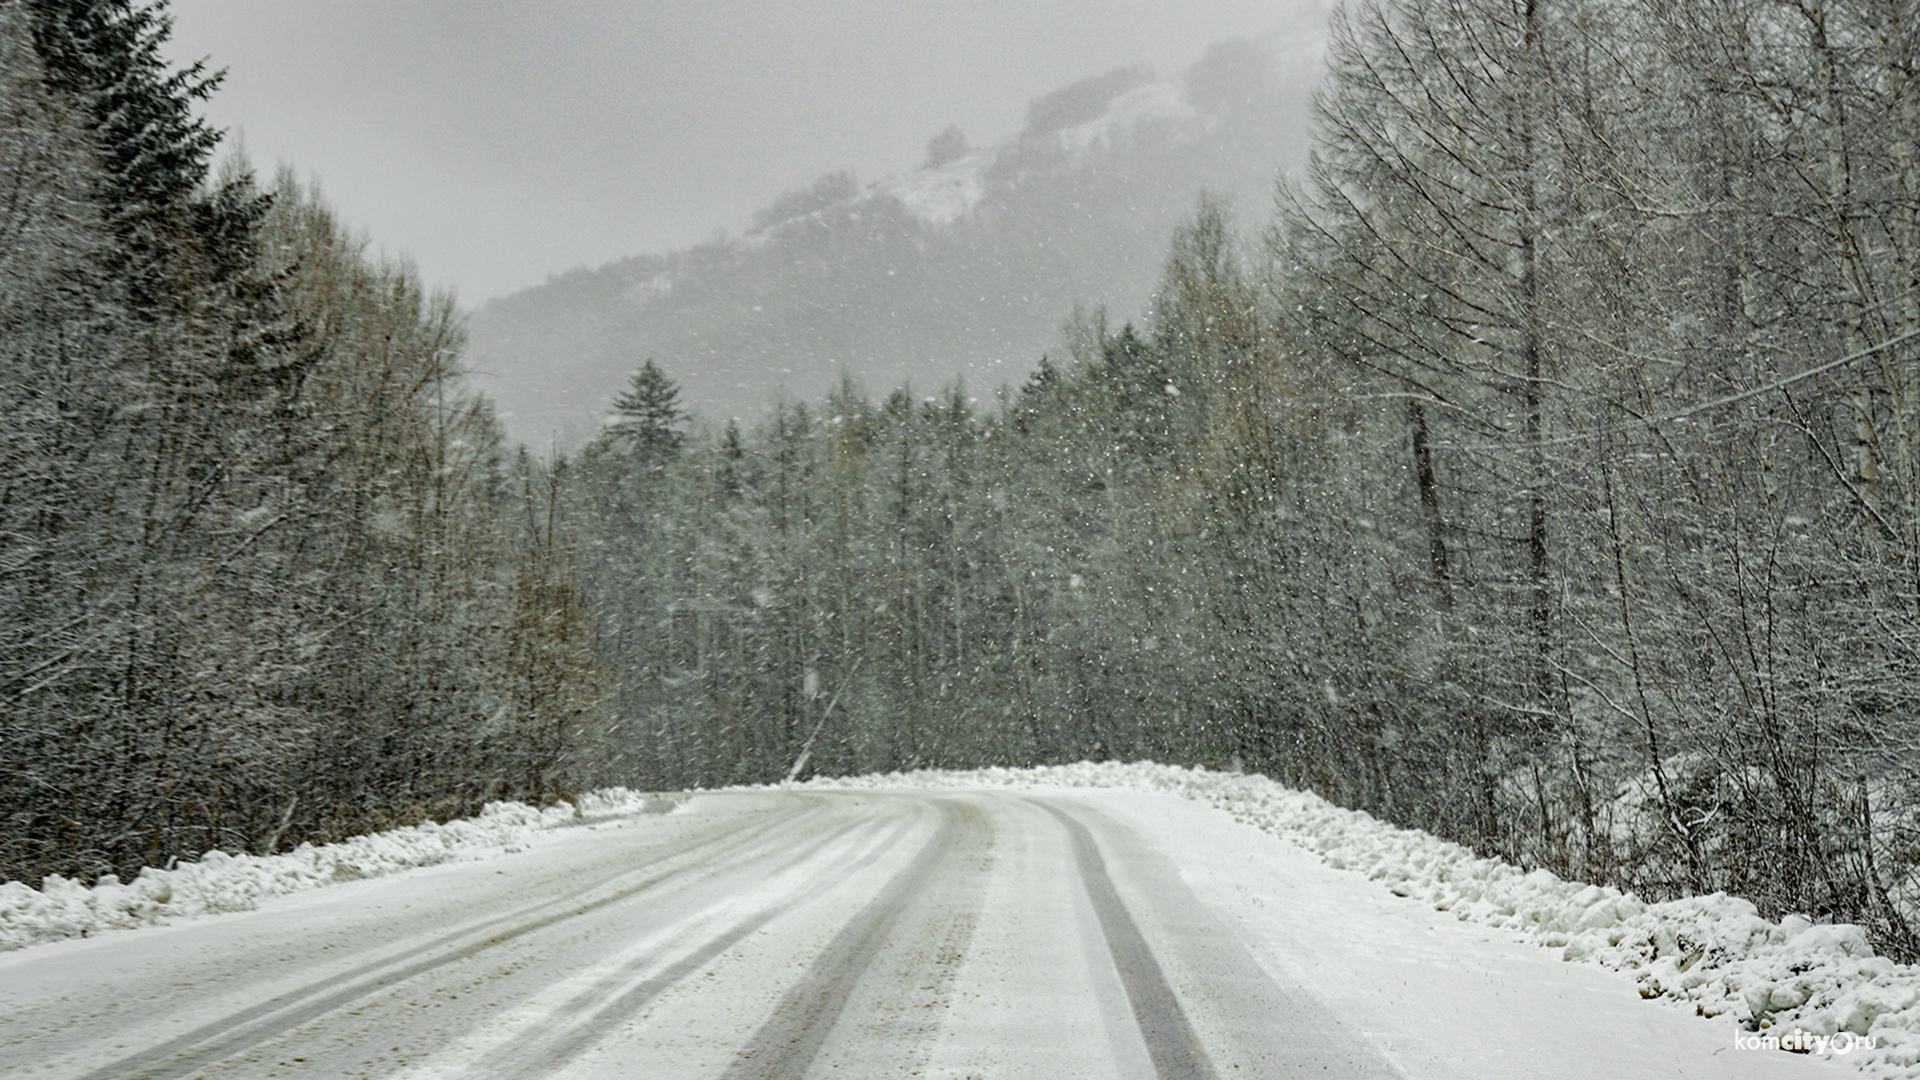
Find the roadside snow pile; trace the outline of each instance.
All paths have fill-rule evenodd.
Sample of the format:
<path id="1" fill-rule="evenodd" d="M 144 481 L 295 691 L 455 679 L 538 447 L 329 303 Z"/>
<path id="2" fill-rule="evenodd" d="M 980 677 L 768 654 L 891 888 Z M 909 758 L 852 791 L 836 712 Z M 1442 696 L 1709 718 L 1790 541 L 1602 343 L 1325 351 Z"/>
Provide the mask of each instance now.
<path id="1" fill-rule="evenodd" d="M 627 814 L 662 812 L 675 804 L 665 798 L 616 788 L 587 794 L 575 805 L 563 804 L 541 810 L 518 802 L 491 802 L 476 818 L 406 827 L 317 847 L 305 844 L 288 853 L 270 856 L 234 855 L 216 851 L 170 869 L 146 868 L 132 882 L 122 883 L 116 875 L 104 875 L 92 888 L 54 874 L 47 877 L 38 891 L 18 881 L 0 884 L 0 951 L 108 930 L 150 925 L 204 914 L 250 910 L 267 898 L 330 884 L 507 850 L 538 832 L 574 822 Z"/>
<path id="2" fill-rule="evenodd" d="M 1174 793 L 1226 811 L 1235 818 L 1318 854 L 1328 865 L 1369 875 L 1400 895 L 1563 952 L 1563 957 L 1634 973 L 1642 997 L 1666 999 L 1705 1016 L 1730 1014 L 1744 1025 L 1743 1045 L 1806 1052 L 1853 1062 L 1872 1078 L 1920 1077 L 1920 970 L 1874 955 L 1861 928 L 1849 925 L 1817 925 L 1793 915 L 1777 923 L 1762 919 L 1751 902 L 1717 893 L 1651 905 L 1616 889 L 1561 880 L 1545 870 L 1526 872 L 1418 831 L 1403 829 L 1260 777 L 1150 764 L 1085 763 L 1068 766 L 959 772 L 929 771 L 808 782 L 835 787 L 1103 787 Z"/>

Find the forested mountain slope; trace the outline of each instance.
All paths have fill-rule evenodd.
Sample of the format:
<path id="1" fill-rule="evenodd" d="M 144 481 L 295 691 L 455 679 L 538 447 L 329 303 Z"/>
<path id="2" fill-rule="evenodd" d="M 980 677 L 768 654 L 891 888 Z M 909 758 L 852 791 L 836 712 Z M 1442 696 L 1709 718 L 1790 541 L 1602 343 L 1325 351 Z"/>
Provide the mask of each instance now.
<path id="1" fill-rule="evenodd" d="M 997 145 L 971 150 L 956 128 L 933 138 L 924 168 L 866 185 L 841 172 L 784 195 L 758 214 L 747 233 L 671 254 L 635 256 L 594 270 L 577 269 L 477 310 L 469 327 L 476 386 L 495 397 L 512 436 L 538 447 L 576 445 L 599 427 L 625 377 L 651 358 L 681 381 L 688 406 L 714 420 L 759 415 L 780 391 L 811 399 L 850 374 L 879 391 L 907 382 L 931 388 L 959 376 L 979 394 L 1024 377 L 1076 304 L 1106 304 L 1128 314 L 1144 307 L 1175 224 L 1190 212 L 1202 188 L 1228 196 L 1256 220 L 1266 217 L 1276 177 L 1303 160 L 1311 90 L 1319 77 L 1317 17 L 1293 34 L 1219 44 L 1185 72 L 1160 80 L 1144 69 L 1119 69 L 1035 99 L 1024 131 Z"/>

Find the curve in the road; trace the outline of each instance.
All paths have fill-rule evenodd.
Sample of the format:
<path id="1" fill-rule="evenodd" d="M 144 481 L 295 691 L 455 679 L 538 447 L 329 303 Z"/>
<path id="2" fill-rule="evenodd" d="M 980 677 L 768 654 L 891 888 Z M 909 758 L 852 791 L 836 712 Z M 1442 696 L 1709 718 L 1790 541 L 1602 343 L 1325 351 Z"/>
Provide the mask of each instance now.
<path id="1" fill-rule="evenodd" d="M 89 975 L 79 1011 L 64 1011 L 54 994 L 20 995 L 32 1008 L 0 1019 L 0 1044 L 83 1080 L 283 1074 L 496 1078 L 659 1075 L 755 1080 L 805 1076 L 1014 1075 L 1212 1080 L 1222 1076 L 1396 1075 L 1374 1049 L 1312 997 L 1266 969 L 1247 938 L 1198 898 L 1146 829 L 1074 796 L 969 792 L 786 792 L 715 796 L 714 816 L 646 837 L 611 832 L 556 844 L 523 885 L 498 889 L 463 867 L 446 871 L 467 890 L 423 903 L 373 905 L 288 949 L 253 944 L 228 960 L 195 958 L 179 975 L 149 977 L 135 996 L 158 1004 L 154 1020 L 137 1017 L 111 979 Z M 173 1008 L 171 987 L 219 987 L 199 1004 Z M 85 1034 L 134 1018 L 91 1046 Z"/>

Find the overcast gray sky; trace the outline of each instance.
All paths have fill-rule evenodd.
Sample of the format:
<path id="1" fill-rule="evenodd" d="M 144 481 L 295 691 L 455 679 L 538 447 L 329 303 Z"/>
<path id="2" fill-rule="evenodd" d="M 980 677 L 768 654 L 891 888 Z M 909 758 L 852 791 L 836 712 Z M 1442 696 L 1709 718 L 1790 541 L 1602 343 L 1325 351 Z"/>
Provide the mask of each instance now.
<path id="1" fill-rule="evenodd" d="M 738 234 L 756 208 L 826 172 L 850 167 L 863 183 L 915 168 L 930 137 L 955 122 L 975 144 L 993 143 L 1018 131 L 1029 99 L 1076 79 L 1135 62 L 1174 74 L 1218 40 L 1263 33 L 1285 23 L 1297 0 L 749 0 L 173 0 L 175 60 L 206 58 L 229 73 L 207 116 L 239 136 L 262 175 L 284 162 L 319 181 L 330 202 L 381 249 L 413 258 L 430 284 L 453 287 L 467 306 L 540 282 L 550 273 L 689 246 L 721 229 Z"/>

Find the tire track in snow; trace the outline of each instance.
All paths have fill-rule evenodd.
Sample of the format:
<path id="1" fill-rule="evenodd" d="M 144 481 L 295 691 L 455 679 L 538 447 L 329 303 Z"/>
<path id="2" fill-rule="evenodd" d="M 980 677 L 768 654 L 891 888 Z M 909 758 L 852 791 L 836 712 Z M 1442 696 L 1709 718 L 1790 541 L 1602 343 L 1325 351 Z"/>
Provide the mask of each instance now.
<path id="1" fill-rule="evenodd" d="M 1034 801 L 1065 828 L 1073 848 L 1078 869 L 1156 1073 L 1166 1080 L 1214 1080 L 1216 1073 L 1166 976 L 1107 873 L 1105 861 L 1086 826 L 1052 804 Z"/>
<path id="2" fill-rule="evenodd" d="M 745 822 L 607 876 L 558 900 L 545 900 L 435 938 L 401 952 L 284 993 L 83 1075 L 79 1080 L 117 1080 L 133 1075 L 148 1080 L 175 1080 L 215 1062 L 241 1054 L 301 1025 L 400 983 L 558 923 L 596 911 L 686 876 L 716 873 L 715 858 L 742 859 L 741 852 L 763 850 L 782 838 L 797 819 L 817 811 L 822 800 L 810 800 L 770 821 Z M 670 862 L 681 863 L 582 904 L 574 901 L 609 884 Z M 860 822 L 850 822 L 805 847 L 807 854 L 860 826 Z"/>
<path id="3" fill-rule="evenodd" d="M 977 801 L 959 803 L 960 831 L 947 845 L 946 858 L 934 879 L 907 901 L 908 911 L 889 934 L 883 948 L 861 976 L 809 1068 L 814 1074 L 853 1080 L 896 1080 L 904 1076 L 926 1076 L 932 1054 L 950 1016 L 956 979 L 972 949 L 973 937 L 983 918 L 988 883 L 995 868 L 994 847 L 1000 832 Z"/>
<path id="4" fill-rule="evenodd" d="M 772 1015 L 737 1053 L 722 1080 L 786 1080 L 802 1075 L 820 1053 L 863 976 L 887 948 L 895 927 L 909 914 L 917 898 L 937 891 L 949 881 L 978 877 L 977 869 L 964 866 L 966 855 L 983 851 L 991 835 L 981 812 L 973 806 L 949 800 L 935 800 L 930 803 L 941 816 L 940 826 L 911 864 L 899 873 L 833 937 L 800 981 L 782 999 Z M 946 927 L 938 927 L 937 938 L 950 938 Z"/>
<path id="5" fill-rule="evenodd" d="M 1195 894 L 1163 850 L 1145 841 L 1136 830 L 1083 803 L 1068 800 L 1061 809 L 1045 806 L 1075 837 L 1076 854 L 1090 850 L 1101 871 L 1098 886 L 1142 938 L 1137 948 L 1151 950 L 1164 987 L 1179 985 L 1186 996 L 1176 1003 L 1203 1071 L 1192 1071 L 1187 1064 L 1152 1052 L 1151 1061 L 1161 1077 L 1338 1075 L 1353 1080 L 1403 1080 L 1406 1075 L 1372 1041 L 1291 979 L 1285 986 L 1263 967 L 1242 935 Z M 1108 858 L 1123 871 L 1121 878 L 1138 918 L 1129 913 L 1106 866 Z M 1122 970 L 1131 998 L 1135 986 Z"/>
<path id="6" fill-rule="evenodd" d="M 904 839 L 910 827 L 897 827 L 852 862 L 823 868 L 808 881 L 804 888 L 750 914 L 688 949 L 686 941 L 651 950 L 599 979 L 558 1007 L 554 1015 L 579 1018 L 551 1038 L 524 1040 L 488 1056 L 471 1069 L 470 1076 L 529 1077 L 557 1071 L 602 1040 L 672 986 L 701 969 L 782 914 L 811 903 L 845 879 L 877 863 Z M 874 822 L 852 822 L 825 838 L 798 851 L 759 875 L 773 879 L 813 858 L 829 844 L 857 828 L 882 831 Z M 635 982 L 643 973 L 677 953 L 683 954 L 655 973 Z"/>

